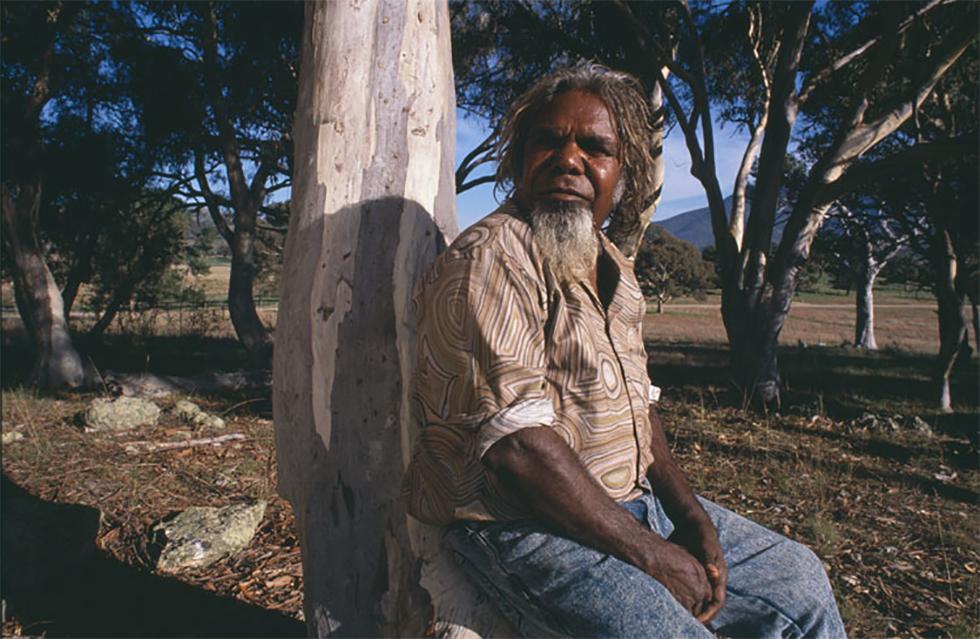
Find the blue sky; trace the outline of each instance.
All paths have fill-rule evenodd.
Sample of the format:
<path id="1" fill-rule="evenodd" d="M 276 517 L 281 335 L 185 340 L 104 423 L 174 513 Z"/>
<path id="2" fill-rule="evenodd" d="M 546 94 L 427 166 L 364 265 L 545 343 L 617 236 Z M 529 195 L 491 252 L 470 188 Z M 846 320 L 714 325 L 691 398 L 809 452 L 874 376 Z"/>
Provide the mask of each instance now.
<path id="1" fill-rule="evenodd" d="M 676 128 L 668 134 L 665 143 L 666 171 L 663 198 L 653 219 L 661 220 L 707 204 L 703 189 L 698 181 L 690 175 L 690 164 L 689 155 L 680 130 Z M 717 173 L 724 196 L 730 195 L 733 181 L 748 139 L 747 132 L 736 132 L 732 124 L 721 130 L 720 123 L 716 118 L 715 123 L 716 156 Z M 469 190 L 457 197 L 457 215 L 461 229 L 471 225 L 496 207 L 492 183 Z M 464 156 L 488 135 L 487 122 L 457 109 L 456 162 L 457 166 Z M 484 165 L 470 177 L 491 174 L 494 169 L 494 165 Z"/>

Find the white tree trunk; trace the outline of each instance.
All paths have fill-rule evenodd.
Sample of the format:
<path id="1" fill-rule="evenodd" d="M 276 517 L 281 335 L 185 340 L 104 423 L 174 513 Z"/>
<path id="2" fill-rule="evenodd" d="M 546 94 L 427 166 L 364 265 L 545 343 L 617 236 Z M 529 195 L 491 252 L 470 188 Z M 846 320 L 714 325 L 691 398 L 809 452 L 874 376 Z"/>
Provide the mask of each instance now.
<path id="1" fill-rule="evenodd" d="M 863 273 L 856 287 L 856 303 L 855 336 L 854 346 L 867 350 L 876 350 L 877 346 L 874 331 L 873 286 L 877 273 Z"/>
<path id="2" fill-rule="evenodd" d="M 34 222 L 40 201 L 40 182 L 33 184 L 21 184 L 16 198 L 5 186 L 2 195 L 2 207 L 3 231 L 7 247 L 10 252 L 17 305 L 22 321 L 35 349 L 33 365 L 28 382 L 47 389 L 77 388 L 85 384 L 85 372 L 82 360 L 74 346 L 69 331 L 61 293 L 46 262 L 37 238 Z"/>
<path id="3" fill-rule="evenodd" d="M 874 298 L 873 287 L 877 276 L 887 260 L 879 261 L 875 259 L 873 243 L 870 237 L 865 236 L 862 248 L 862 263 L 857 266 L 854 277 L 856 298 L 855 319 L 855 334 L 854 347 L 869 350 L 876 350 L 877 346 L 874 331 Z"/>
<path id="4" fill-rule="evenodd" d="M 403 472 L 411 453 L 410 397 L 415 355 L 412 299 L 416 281 L 457 230 L 454 208 L 454 95 L 447 6 L 444 0 L 368 0 L 306 4 L 298 107 L 294 126 L 295 176 L 274 353 L 274 406 L 280 492 L 292 502 L 303 551 L 306 620 L 312 636 L 418 636 L 428 629 L 484 632 L 493 625 L 494 613 L 471 607 L 475 594 L 438 547 L 439 533 L 408 518 L 400 494 Z"/>

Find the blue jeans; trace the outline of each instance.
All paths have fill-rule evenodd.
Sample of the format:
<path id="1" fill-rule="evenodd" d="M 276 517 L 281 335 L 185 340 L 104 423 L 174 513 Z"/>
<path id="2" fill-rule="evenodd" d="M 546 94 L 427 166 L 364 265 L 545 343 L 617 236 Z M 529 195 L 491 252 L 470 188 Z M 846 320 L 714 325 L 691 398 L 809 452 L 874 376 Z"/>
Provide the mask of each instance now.
<path id="1" fill-rule="evenodd" d="M 713 631 L 728 637 L 845 637 L 845 631 L 821 560 L 809 549 L 709 501 L 698 498 L 717 529 L 729 571 L 726 603 L 706 628 L 682 607 L 662 584 L 630 564 L 577 543 L 532 522 L 458 522 L 447 530 L 445 541 L 480 588 L 490 596 L 523 636 L 624 637 L 711 637 Z M 648 494 L 621 505 L 662 538 L 668 538 L 674 527 L 655 496 Z"/>

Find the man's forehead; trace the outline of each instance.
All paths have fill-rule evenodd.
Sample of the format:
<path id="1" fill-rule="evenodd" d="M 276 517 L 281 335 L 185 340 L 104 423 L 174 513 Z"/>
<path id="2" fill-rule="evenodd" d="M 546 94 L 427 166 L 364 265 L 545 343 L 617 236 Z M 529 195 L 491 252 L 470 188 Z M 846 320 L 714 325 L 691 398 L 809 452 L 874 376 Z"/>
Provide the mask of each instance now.
<path id="1" fill-rule="evenodd" d="M 569 127 L 574 119 L 576 127 L 588 133 L 605 137 L 616 137 L 615 116 L 600 96 L 590 92 L 578 90 L 569 90 L 555 95 L 548 101 L 532 116 L 528 127 L 528 131 L 560 132 Z"/>

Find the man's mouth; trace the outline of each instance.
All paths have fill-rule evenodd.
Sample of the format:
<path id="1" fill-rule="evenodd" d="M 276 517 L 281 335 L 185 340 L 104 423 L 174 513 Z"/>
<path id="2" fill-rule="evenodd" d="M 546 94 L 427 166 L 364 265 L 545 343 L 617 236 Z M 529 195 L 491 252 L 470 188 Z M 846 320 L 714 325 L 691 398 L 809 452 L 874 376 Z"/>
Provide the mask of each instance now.
<path id="1" fill-rule="evenodd" d="M 554 188 L 543 191 L 541 196 L 548 199 L 569 200 L 588 201 L 588 197 L 585 195 L 573 189 L 563 188 Z"/>

